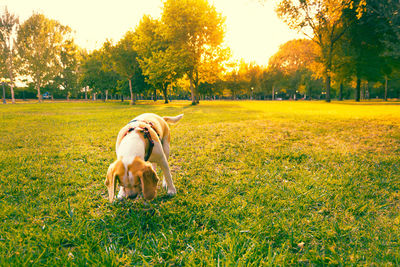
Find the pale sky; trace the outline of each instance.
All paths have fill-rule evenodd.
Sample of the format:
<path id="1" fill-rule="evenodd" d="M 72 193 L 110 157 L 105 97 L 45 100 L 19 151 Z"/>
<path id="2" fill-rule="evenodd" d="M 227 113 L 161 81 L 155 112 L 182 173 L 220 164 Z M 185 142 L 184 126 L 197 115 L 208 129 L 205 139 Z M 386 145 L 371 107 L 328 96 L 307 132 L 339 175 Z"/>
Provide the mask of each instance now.
<path id="1" fill-rule="evenodd" d="M 1 13 L 6 5 L 10 12 L 19 16 L 21 23 L 35 12 L 43 13 L 46 17 L 57 20 L 62 24 L 70 26 L 75 32 L 76 43 L 81 47 L 91 50 L 100 48 L 107 38 L 117 42 L 127 31 L 135 28 L 144 14 L 148 14 L 155 18 L 160 18 L 162 6 L 162 0 L 71 0 L 0 0 Z M 247 62 L 254 61 L 260 65 L 267 65 L 269 57 L 278 51 L 279 45 L 295 38 L 302 38 L 294 31 L 289 29 L 277 16 L 274 10 L 276 0 L 267 0 L 263 5 L 257 0 L 209 0 L 226 18 L 226 33 L 225 42 L 231 49 L 234 59 L 238 60 L 242 58 Z"/>

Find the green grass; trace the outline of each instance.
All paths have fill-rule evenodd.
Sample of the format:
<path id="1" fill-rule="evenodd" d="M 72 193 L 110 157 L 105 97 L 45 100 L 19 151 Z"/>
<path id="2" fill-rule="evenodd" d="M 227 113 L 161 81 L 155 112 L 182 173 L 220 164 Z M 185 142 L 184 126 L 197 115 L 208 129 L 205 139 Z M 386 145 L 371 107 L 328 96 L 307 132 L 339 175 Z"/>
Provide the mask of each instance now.
<path id="1" fill-rule="evenodd" d="M 379 103 L 265 102 L 228 102 L 202 102 L 199 106 L 191 107 L 188 102 L 173 102 L 169 105 L 144 103 L 132 107 L 118 103 L 57 103 L 0 105 L 0 265 L 155 265 L 341 265 L 400 265 L 400 105 Z M 161 115 L 185 114 L 184 119 L 172 127 L 172 137 L 170 165 L 178 194 L 170 199 L 161 188 L 158 197 L 147 205 L 141 200 L 107 203 L 107 189 L 103 184 L 108 166 L 115 158 L 114 146 L 117 133 L 130 119 L 144 112 L 154 112 Z"/>

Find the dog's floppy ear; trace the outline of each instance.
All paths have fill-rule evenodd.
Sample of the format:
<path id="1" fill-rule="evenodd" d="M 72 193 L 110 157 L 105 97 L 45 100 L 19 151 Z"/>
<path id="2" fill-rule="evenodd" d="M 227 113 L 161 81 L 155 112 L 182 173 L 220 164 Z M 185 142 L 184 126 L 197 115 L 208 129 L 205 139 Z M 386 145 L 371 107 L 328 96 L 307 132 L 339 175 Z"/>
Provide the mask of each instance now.
<path id="1" fill-rule="evenodd" d="M 114 199 L 116 191 L 117 183 L 118 179 L 119 181 L 119 177 L 121 170 L 121 164 L 117 164 L 120 162 L 118 161 L 116 161 L 110 165 L 108 169 L 106 178 L 105 183 L 106 187 L 107 185 L 108 193 L 109 197 L 108 198 L 110 203 L 112 203 Z"/>
<path id="2" fill-rule="evenodd" d="M 157 175 L 153 169 L 150 164 L 145 164 L 143 169 L 139 176 L 140 176 L 141 179 L 142 191 L 144 199 L 148 200 L 152 200 L 156 195 L 157 185 L 159 179 L 158 179 Z"/>

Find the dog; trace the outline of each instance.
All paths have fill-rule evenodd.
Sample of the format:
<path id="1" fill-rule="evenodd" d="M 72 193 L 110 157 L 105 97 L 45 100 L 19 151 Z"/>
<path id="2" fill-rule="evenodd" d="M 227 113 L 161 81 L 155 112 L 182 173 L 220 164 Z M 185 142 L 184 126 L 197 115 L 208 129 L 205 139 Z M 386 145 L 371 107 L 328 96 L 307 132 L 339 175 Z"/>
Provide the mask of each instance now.
<path id="1" fill-rule="evenodd" d="M 117 160 L 112 163 L 108 169 L 105 184 L 108 190 L 108 199 L 111 204 L 114 200 L 118 181 L 120 188 L 117 199 L 130 198 L 136 198 L 139 193 L 143 193 L 143 198 L 147 200 L 152 200 L 156 195 L 157 184 L 159 180 L 155 171 L 158 164 L 161 168 L 164 176 L 163 187 L 167 189 L 167 193 L 171 196 L 176 194 L 176 189 L 172 180 L 168 161 L 170 150 L 170 131 L 168 123 L 177 123 L 183 116 L 183 114 L 173 117 L 161 117 L 152 113 L 146 113 L 136 117 L 120 130 L 117 137 L 116 146 L 116 150 Z"/>

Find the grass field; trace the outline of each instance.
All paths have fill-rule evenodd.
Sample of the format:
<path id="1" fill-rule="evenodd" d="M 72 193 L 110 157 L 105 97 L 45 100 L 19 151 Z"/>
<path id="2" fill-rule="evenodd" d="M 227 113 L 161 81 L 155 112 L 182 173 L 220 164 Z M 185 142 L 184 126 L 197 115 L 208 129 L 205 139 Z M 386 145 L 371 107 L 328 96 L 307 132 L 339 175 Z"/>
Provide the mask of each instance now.
<path id="1" fill-rule="evenodd" d="M 53 265 L 253 265 L 400 265 L 400 104 L 337 102 L 329 104 L 318 102 L 250 102 L 204 102 L 194 107 L 187 102 L 173 102 L 167 105 L 144 103 L 132 107 L 118 103 L 57 103 L 4 105 L 0 106 L 0 266 Z M 172 137 L 170 165 L 178 194 L 170 199 L 163 189 L 159 189 L 157 198 L 147 205 L 141 200 L 108 203 L 106 188 L 103 183 L 108 166 L 115 158 L 114 144 L 119 129 L 135 116 L 144 112 L 154 112 L 161 115 L 185 114 L 184 119 L 172 127 Z"/>

